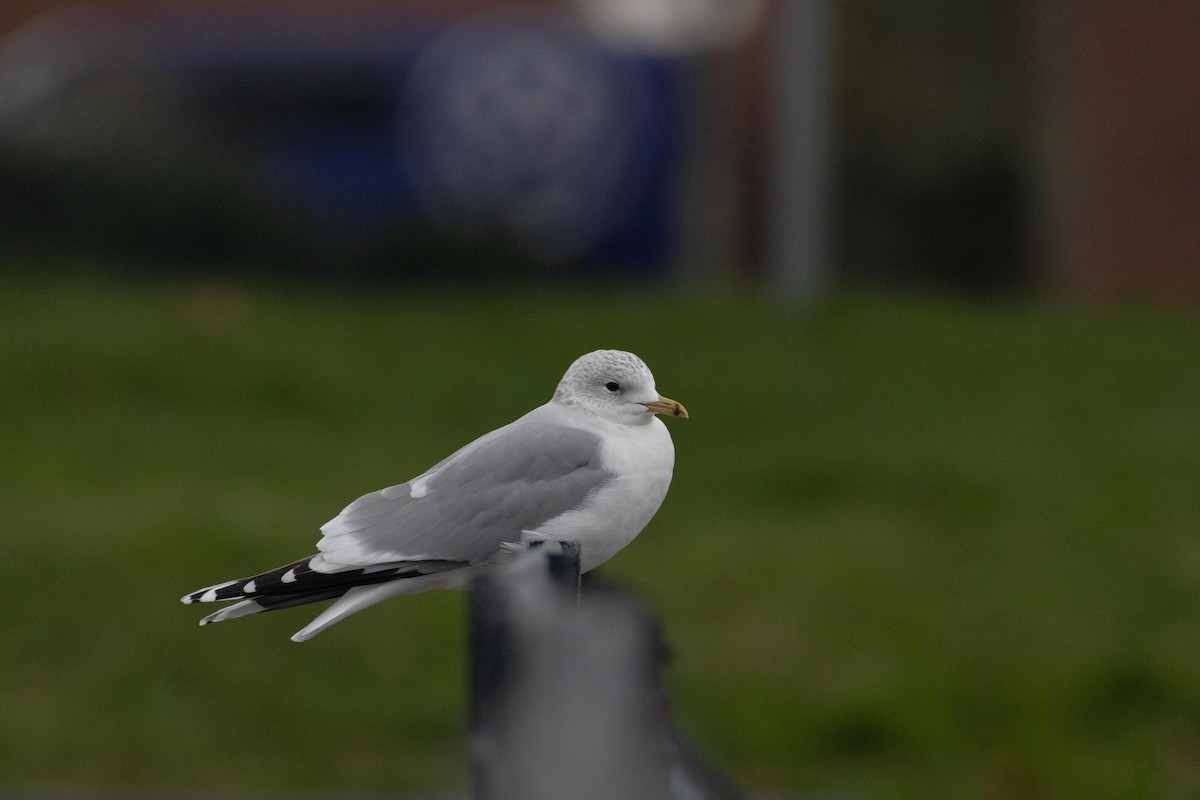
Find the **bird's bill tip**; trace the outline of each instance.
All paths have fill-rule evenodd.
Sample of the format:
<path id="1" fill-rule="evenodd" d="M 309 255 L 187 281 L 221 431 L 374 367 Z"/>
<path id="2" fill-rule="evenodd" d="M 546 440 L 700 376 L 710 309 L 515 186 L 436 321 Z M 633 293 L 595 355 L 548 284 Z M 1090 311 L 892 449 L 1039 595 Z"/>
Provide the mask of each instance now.
<path id="1" fill-rule="evenodd" d="M 673 417 L 688 418 L 689 415 L 685 407 L 679 402 L 663 396 L 659 396 L 658 400 L 645 403 L 642 403 L 650 412 L 655 414 L 662 413 Z"/>

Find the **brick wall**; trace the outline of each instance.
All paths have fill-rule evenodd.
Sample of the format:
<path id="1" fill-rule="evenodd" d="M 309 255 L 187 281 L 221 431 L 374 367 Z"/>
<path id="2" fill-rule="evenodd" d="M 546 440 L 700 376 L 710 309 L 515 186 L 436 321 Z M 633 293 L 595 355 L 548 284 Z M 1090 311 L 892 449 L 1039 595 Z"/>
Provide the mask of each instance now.
<path id="1" fill-rule="evenodd" d="M 1200 303 L 1200 3 L 1184 1 L 1138 4 L 1109 0 L 1075 4 L 1065 0 L 1037 5 L 1046 130 L 1043 154 L 1051 200 L 1048 216 L 1047 265 L 1053 284 L 1071 297 Z"/>

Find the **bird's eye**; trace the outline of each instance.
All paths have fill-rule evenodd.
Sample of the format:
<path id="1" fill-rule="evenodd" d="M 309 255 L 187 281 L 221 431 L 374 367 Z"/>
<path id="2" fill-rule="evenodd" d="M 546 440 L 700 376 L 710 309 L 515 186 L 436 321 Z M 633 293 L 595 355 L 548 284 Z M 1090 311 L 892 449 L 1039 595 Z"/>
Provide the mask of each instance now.
<path id="1" fill-rule="evenodd" d="M 620 390 L 620 387 L 618 383 L 611 381 L 605 384 L 605 388 L 611 392 L 616 392 Z"/>

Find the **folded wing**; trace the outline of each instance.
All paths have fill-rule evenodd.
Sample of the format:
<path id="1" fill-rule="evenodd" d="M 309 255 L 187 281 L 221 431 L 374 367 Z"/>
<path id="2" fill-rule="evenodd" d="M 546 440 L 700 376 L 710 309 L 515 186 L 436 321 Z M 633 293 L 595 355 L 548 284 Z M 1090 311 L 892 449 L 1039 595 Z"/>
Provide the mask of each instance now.
<path id="1" fill-rule="evenodd" d="M 576 507 L 613 476 L 601 466 L 599 436 L 585 430 L 537 421 L 529 415 L 472 443 L 412 481 L 361 496 L 321 529 L 324 536 L 318 544 L 322 559 L 313 567 L 323 571 L 407 561 L 435 560 L 476 563 L 490 558 L 504 543 L 519 541 L 522 533 Z"/>

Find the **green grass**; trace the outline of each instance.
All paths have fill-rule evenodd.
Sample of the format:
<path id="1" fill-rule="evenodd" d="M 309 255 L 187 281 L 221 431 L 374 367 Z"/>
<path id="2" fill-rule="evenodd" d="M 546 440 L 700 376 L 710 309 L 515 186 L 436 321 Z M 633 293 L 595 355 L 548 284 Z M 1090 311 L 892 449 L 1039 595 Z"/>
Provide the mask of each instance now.
<path id="1" fill-rule="evenodd" d="M 197 609 L 177 604 L 183 591 L 304 555 L 322 524 L 358 493 L 409 478 L 456 447 L 545 400 L 570 360 L 596 346 L 634 349 L 655 369 L 661 391 L 687 404 L 693 419 L 671 422 L 678 460 L 672 493 L 649 529 L 603 571 L 632 586 L 663 619 L 676 656 L 669 673 L 679 718 L 696 740 L 746 787 L 765 792 L 816 792 L 872 798 L 1047 797 L 1132 798 L 1197 796 L 1200 777 L 1200 318 L 1135 311 L 1085 311 L 914 298 L 838 297 L 805 321 L 789 321 L 756 299 L 667 293 L 368 291 L 331 294 L 275 286 L 26 279 L 0 286 L 0 504 L 4 526 L 0 557 L 0 786 L 285 793 L 417 791 L 466 785 L 464 598 L 445 592 L 376 607 L 302 646 L 287 640 L 312 614 L 300 609 L 199 629 Z"/>

